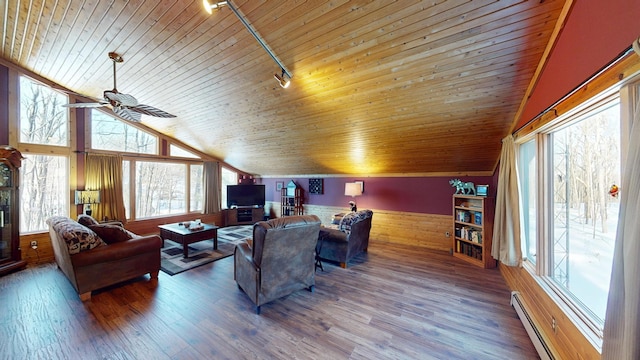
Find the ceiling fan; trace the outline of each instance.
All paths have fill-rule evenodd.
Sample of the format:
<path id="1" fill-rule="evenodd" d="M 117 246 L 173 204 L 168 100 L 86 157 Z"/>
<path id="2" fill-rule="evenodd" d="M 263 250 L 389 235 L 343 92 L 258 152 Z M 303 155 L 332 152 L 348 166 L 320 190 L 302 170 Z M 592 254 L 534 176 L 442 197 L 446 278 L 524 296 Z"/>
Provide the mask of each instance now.
<path id="1" fill-rule="evenodd" d="M 114 86 L 112 90 L 105 90 L 103 93 L 103 99 L 94 98 L 79 94 L 78 95 L 95 100 L 93 103 L 78 103 L 66 104 L 62 106 L 77 108 L 95 108 L 110 105 L 114 113 L 124 119 L 136 122 L 141 121 L 141 114 L 157 117 L 171 118 L 176 116 L 154 107 L 138 103 L 137 99 L 131 95 L 122 93 L 117 90 L 116 83 L 116 63 L 123 63 L 123 58 L 118 54 L 114 52 L 109 52 L 108 56 L 113 62 L 113 72 Z"/>

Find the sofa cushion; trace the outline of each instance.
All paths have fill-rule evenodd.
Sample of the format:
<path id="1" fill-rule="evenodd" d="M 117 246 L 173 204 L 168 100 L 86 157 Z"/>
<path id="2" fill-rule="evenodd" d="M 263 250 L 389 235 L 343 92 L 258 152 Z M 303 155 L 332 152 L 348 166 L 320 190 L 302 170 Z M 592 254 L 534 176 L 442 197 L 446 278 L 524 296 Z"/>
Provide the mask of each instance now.
<path id="1" fill-rule="evenodd" d="M 84 214 L 80 214 L 79 216 L 78 214 L 78 223 L 88 227 L 92 225 L 97 225 L 100 223 L 92 217 L 92 216 Z"/>
<path id="2" fill-rule="evenodd" d="M 69 254 L 75 254 L 101 246 L 106 245 L 106 243 L 96 235 L 96 233 L 87 227 L 69 218 L 61 216 L 55 216 L 48 219 L 47 223 L 52 226 L 53 230 L 64 240 L 68 248 Z"/>
<path id="3" fill-rule="evenodd" d="M 97 224 L 95 225 L 90 225 L 89 228 L 95 232 L 103 241 L 109 244 L 125 241 L 133 238 L 132 233 L 117 225 L 109 224 Z"/>

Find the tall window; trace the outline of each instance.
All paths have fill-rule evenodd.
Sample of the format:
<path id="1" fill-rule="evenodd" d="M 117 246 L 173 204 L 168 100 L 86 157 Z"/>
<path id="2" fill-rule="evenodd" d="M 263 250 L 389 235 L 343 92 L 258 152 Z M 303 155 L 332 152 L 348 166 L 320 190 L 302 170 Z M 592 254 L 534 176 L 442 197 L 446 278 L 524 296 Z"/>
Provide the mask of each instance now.
<path id="1" fill-rule="evenodd" d="M 618 217 L 619 201 L 607 194 L 611 184 L 620 184 L 620 102 L 616 99 L 604 105 L 596 107 L 567 126 L 550 134 L 550 143 L 552 158 L 551 168 L 553 209 L 552 226 L 552 262 L 551 277 L 566 291 L 585 305 L 596 317 L 600 324 L 604 321 Z"/>
<path id="2" fill-rule="evenodd" d="M 103 113 L 97 109 L 92 109 L 91 114 L 91 146 L 93 149 L 135 153 L 144 154 L 158 154 L 158 138 L 131 125 L 125 122 Z"/>
<path id="3" fill-rule="evenodd" d="M 238 176 L 237 172 L 228 169 L 221 166 L 221 203 L 223 208 L 226 207 L 227 201 L 227 185 L 236 185 L 238 182 Z"/>
<path id="4" fill-rule="evenodd" d="M 604 322 L 618 218 L 619 200 L 609 195 L 608 191 L 613 184 L 621 184 L 621 119 L 620 96 L 616 90 L 596 97 L 557 119 L 556 123 L 545 126 L 544 130 L 538 132 L 536 139 L 520 143 L 518 151 L 518 161 L 524 241 L 523 248 L 527 260 L 533 263 L 540 262 L 539 273 L 565 302 L 589 325 L 601 335 Z M 537 199 L 544 199 L 546 209 L 539 205 Z M 537 179 L 546 179 L 542 184 Z M 539 178 L 537 169 L 542 172 Z M 543 233 L 538 229 L 547 229 Z"/>
<path id="5" fill-rule="evenodd" d="M 190 172 L 190 212 L 203 211 L 203 201 L 204 197 L 203 192 L 203 165 L 189 164 Z"/>
<path id="6" fill-rule="evenodd" d="M 51 216 L 69 214 L 69 189 L 68 176 L 69 172 L 68 157 L 64 156 L 44 155 L 39 154 L 23 153 L 25 159 L 20 170 L 20 194 L 21 198 L 20 209 L 20 233 L 42 231 L 47 229 L 46 220 Z"/>
<path id="7" fill-rule="evenodd" d="M 20 229 L 21 233 L 47 230 L 46 219 L 54 215 L 67 214 L 69 210 L 69 162 L 67 154 L 69 143 L 69 129 L 68 110 L 60 105 L 68 103 L 67 97 L 44 86 L 38 84 L 25 77 L 20 77 L 20 109 L 19 126 L 20 130 L 19 139 L 20 143 L 37 144 L 40 152 L 23 151 L 24 160 L 20 172 Z"/>
<path id="8" fill-rule="evenodd" d="M 63 146 L 69 146 L 69 129 L 68 110 L 60 105 L 68 104 L 68 97 L 35 82 L 25 77 L 20 77 L 20 142 L 24 143 Z"/>
<path id="9" fill-rule="evenodd" d="M 519 146 L 518 157 L 518 171 L 520 179 L 520 187 L 522 214 L 522 228 L 524 237 L 522 243 L 524 257 L 533 264 L 536 264 L 537 246 L 536 195 L 537 197 L 536 187 L 537 183 L 536 178 L 537 174 L 536 167 L 536 145 L 535 140 L 531 140 Z"/>

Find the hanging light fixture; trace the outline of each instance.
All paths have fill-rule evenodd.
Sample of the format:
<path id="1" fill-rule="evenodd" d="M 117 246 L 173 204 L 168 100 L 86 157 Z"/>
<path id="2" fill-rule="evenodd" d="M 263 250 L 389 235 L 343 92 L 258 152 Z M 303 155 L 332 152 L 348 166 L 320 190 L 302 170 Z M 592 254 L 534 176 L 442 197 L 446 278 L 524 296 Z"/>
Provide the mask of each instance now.
<path id="1" fill-rule="evenodd" d="M 293 76 L 286 68 L 264 41 L 247 21 L 230 1 L 213 2 L 208 0 L 203 0 L 203 5 L 208 14 L 212 14 L 213 9 L 217 9 L 223 6 L 228 6 L 237 17 L 263 48 L 271 57 L 281 69 L 281 75 L 274 74 L 275 79 L 278 81 L 281 87 L 286 88 L 290 85 L 290 81 Z"/>

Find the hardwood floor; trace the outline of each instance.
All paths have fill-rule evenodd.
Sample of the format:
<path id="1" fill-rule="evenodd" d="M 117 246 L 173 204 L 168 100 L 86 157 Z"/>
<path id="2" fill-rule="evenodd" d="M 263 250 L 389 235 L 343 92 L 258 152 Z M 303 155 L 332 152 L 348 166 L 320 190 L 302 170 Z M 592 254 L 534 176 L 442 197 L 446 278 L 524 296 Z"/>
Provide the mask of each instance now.
<path id="1" fill-rule="evenodd" d="M 323 271 L 316 272 L 316 289 L 314 294 L 304 290 L 262 306 L 262 315 L 255 315 L 252 303 L 233 281 L 233 257 L 227 258 L 171 277 L 161 272 L 157 284 L 146 277 L 94 293 L 90 302 L 82 303 L 67 280 L 53 263 L 31 268 L 0 278 L 0 358 L 19 359 L 289 359 L 538 359 L 537 355 L 520 321 L 509 304 L 509 290 L 498 271 L 480 269 L 442 252 L 374 242 L 370 245 L 368 254 L 360 254 L 346 270 L 325 262 Z"/>

